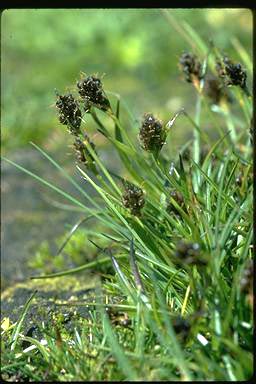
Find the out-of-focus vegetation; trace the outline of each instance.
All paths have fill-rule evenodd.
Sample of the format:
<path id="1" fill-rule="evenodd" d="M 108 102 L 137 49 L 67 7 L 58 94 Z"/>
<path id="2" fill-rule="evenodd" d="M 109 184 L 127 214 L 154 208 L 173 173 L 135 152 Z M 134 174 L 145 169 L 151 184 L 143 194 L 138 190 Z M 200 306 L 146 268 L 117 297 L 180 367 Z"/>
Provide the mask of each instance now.
<path id="1" fill-rule="evenodd" d="M 64 136 L 56 118 L 54 105 L 55 99 L 54 88 L 64 93 L 68 84 L 73 84 L 79 77 L 79 72 L 104 74 L 104 88 L 120 94 L 132 109 L 135 119 L 140 119 L 144 112 L 153 112 L 165 119 L 172 115 L 181 107 L 185 106 L 189 112 L 194 113 L 194 88 L 185 87 L 177 64 L 180 54 L 189 47 L 184 38 L 164 16 L 161 9 L 36 9 L 13 9 L 3 11 L 2 18 L 2 147 L 5 151 L 26 146 L 31 140 L 39 144 L 55 145 Z M 213 39 L 216 46 L 235 60 L 242 60 L 239 56 L 239 42 L 244 48 L 250 57 L 252 53 L 252 16 L 249 10 L 241 9 L 172 9 L 171 14 L 178 24 L 188 22 L 190 26 L 196 29 L 204 40 Z M 183 136 L 185 132 L 178 132 L 175 137 Z"/>

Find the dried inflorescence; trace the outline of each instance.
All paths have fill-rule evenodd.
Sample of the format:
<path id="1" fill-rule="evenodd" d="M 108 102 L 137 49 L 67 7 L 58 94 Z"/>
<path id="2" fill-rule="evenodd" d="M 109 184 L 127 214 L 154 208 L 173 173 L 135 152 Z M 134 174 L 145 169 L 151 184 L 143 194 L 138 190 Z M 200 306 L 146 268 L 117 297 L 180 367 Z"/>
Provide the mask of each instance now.
<path id="1" fill-rule="evenodd" d="M 81 97 L 84 101 L 85 103 L 84 107 L 86 111 L 90 110 L 90 106 L 95 106 L 100 109 L 104 111 L 108 110 L 110 108 L 110 104 L 103 90 L 102 83 L 100 79 L 94 76 L 89 76 L 77 82 L 77 85 L 78 91 Z"/>
<path id="2" fill-rule="evenodd" d="M 184 265 L 198 265 L 198 266 L 207 264 L 205 259 L 204 259 L 202 254 L 200 245 L 197 243 L 189 242 L 181 240 L 176 246 L 176 248 L 175 257 L 179 264 Z"/>
<path id="3" fill-rule="evenodd" d="M 95 162 L 93 157 L 86 146 L 86 142 L 87 144 L 88 142 L 95 153 L 95 145 L 89 138 L 85 133 L 84 135 L 84 140 L 79 139 L 81 138 L 76 138 L 76 139 L 73 145 L 75 150 L 76 156 L 78 161 L 82 163 L 88 168 L 92 170 L 95 170 Z"/>
<path id="4" fill-rule="evenodd" d="M 202 77 L 202 65 L 196 55 L 192 54 L 193 53 L 184 52 L 181 56 L 179 62 L 182 70 L 185 76 L 185 80 L 190 83 L 196 81 L 198 82 Z"/>
<path id="5" fill-rule="evenodd" d="M 222 60 L 217 61 L 216 66 L 216 70 L 219 76 L 224 82 L 224 84 L 228 86 L 231 85 L 236 85 L 241 87 L 242 89 L 247 90 L 246 86 L 247 74 L 245 70 L 241 65 L 240 63 L 233 63 L 229 58 L 225 56 Z"/>
<path id="6" fill-rule="evenodd" d="M 141 214 L 141 210 L 143 207 L 145 203 L 144 195 L 143 190 L 139 187 L 129 182 L 125 181 L 124 186 L 125 190 L 122 197 L 123 206 L 129 209 L 130 209 L 131 213 L 136 216 L 140 216 Z"/>
<path id="7" fill-rule="evenodd" d="M 183 196 L 179 191 L 175 190 L 173 190 L 170 194 L 170 195 L 180 207 L 184 210 L 186 210 L 185 204 Z M 167 206 L 167 212 L 170 213 L 172 212 L 178 215 L 180 214 L 172 202 L 170 201 Z"/>
<path id="8" fill-rule="evenodd" d="M 222 100 L 224 100 L 231 103 L 233 101 L 230 94 L 228 92 L 227 87 L 223 83 L 219 77 L 215 76 L 212 74 L 208 74 L 205 76 L 204 91 L 204 92 L 209 99 L 215 104 L 219 104 Z"/>
<path id="9" fill-rule="evenodd" d="M 69 94 L 65 95 L 58 95 L 58 98 L 56 102 L 56 107 L 58 108 L 59 112 L 59 120 L 61 124 L 66 125 L 67 125 L 69 130 L 71 134 L 77 135 L 80 133 L 81 119 L 82 114 L 78 103 L 74 98 L 72 94 Z"/>
<path id="10" fill-rule="evenodd" d="M 140 142 L 143 149 L 147 151 L 158 152 L 160 151 L 162 147 L 165 143 L 166 135 L 166 131 L 163 126 L 162 121 L 161 121 L 156 118 L 150 113 L 145 113 L 144 116 L 140 130 L 139 135 Z"/>

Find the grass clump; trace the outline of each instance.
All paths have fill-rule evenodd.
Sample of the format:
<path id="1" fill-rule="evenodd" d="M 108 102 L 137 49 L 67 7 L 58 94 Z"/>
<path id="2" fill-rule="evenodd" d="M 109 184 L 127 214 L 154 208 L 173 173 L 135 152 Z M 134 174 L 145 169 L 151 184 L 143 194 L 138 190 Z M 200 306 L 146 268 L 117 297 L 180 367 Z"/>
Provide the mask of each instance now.
<path id="1" fill-rule="evenodd" d="M 4 363 L 2 367 L 6 377 L 18 372 L 38 381 L 43 379 L 64 381 L 81 380 L 189 380 L 248 380 L 252 374 L 252 219 L 251 215 L 252 197 L 252 172 L 250 134 L 247 122 L 251 117 L 251 96 L 245 90 L 245 70 L 224 60 L 226 74 L 231 79 L 228 83 L 234 102 L 240 108 L 246 122 L 239 131 L 226 99 L 218 106 L 207 99 L 204 92 L 205 80 L 211 70 L 217 78 L 216 65 L 220 54 L 215 46 L 208 47 L 200 40 L 200 45 L 207 54 L 198 58 L 192 54 L 183 54 L 180 62 L 188 82 L 192 83 L 197 93 L 195 118 L 186 113 L 186 107 L 165 124 L 150 113 L 146 114 L 139 132 L 130 132 L 122 125 L 120 97 L 108 96 L 100 79 L 94 75 L 85 77 L 77 83 L 79 97 L 58 95 L 57 106 L 60 113 L 60 121 L 75 138 L 75 150 L 80 161 L 76 168 L 86 183 L 83 189 L 40 148 L 41 154 L 63 173 L 81 193 L 81 200 L 67 194 L 59 188 L 27 170 L 22 169 L 84 210 L 85 218 L 92 217 L 97 219 L 103 229 L 92 234 L 89 226 L 82 230 L 86 234 L 84 248 L 89 241 L 99 252 L 99 258 L 88 263 L 61 271 L 35 276 L 34 279 L 54 278 L 71 274 L 95 268 L 98 263 L 112 268 L 112 275 L 99 270 L 100 278 L 95 286 L 95 295 L 88 300 L 71 304 L 87 308 L 87 316 L 79 318 L 75 327 L 69 332 L 65 331 L 58 320 L 48 325 L 38 324 L 44 335 L 43 343 L 34 338 L 15 333 L 15 347 L 9 351 L 6 346 L 13 333 L 10 327 L 4 330 Z M 96 145 L 91 142 L 87 128 L 92 123 L 96 124 L 98 132 L 108 140 L 120 158 L 120 174 L 105 166 Z M 185 143 L 172 162 L 163 145 L 175 135 L 175 128 L 182 124 L 182 118 L 190 122 L 194 142 Z M 203 130 L 202 111 L 207 112 L 212 119 L 218 112 L 222 119 L 218 137 L 215 141 Z M 37 348 L 28 352 L 24 351 L 20 342 L 25 339 Z M 99 198 L 94 199 L 86 193 L 86 184 L 91 184 Z M 70 302 L 61 302 L 62 306 L 70 306 Z M 189 30 L 195 39 L 197 32 Z M 234 72 L 240 80 L 234 81 Z"/>

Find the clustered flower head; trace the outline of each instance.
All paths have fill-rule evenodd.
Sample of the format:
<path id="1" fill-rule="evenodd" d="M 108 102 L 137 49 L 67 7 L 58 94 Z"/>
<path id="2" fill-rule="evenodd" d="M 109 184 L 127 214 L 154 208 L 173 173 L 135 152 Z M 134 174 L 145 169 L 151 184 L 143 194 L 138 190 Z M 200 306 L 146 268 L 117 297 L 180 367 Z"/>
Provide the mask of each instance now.
<path id="1" fill-rule="evenodd" d="M 140 216 L 141 214 L 141 210 L 143 207 L 145 203 L 144 195 L 143 190 L 139 187 L 127 181 L 124 181 L 124 187 L 125 189 L 122 198 L 123 206 L 129 209 L 130 209 L 131 213 L 136 216 Z"/>
<path id="2" fill-rule="evenodd" d="M 225 56 L 224 58 L 216 63 L 216 70 L 220 78 L 222 78 L 227 86 L 232 85 L 237 85 L 241 87 L 242 89 L 246 90 L 246 84 L 247 74 L 245 70 L 241 65 L 240 63 L 233 63 L 229 58 Z"/>
<path id="3" fill-rule="evenodd" d="M 145 113 L 144 116 L 140 130 L 139 135 L 140 142 L 143 149 L 147 151 L 158 152 L 160 151 L 162 147 L 165 143 L 166 135 L 166 131 L 163 126 L 162 121 L 161 121 L 156 118 L 150 113 Z"/>
<path id="4" fill-rule="evenodd" d="M 76 135 L 80 132 L 81 120 L 81 116 L 82 116 L 80 108 L 78 103 L 74 98 L 72 94 L 69 94 L 65 95 L 58 95 L 58 98 L 56 102 L 56 107 L 58 108 L 59 112 L 59 120 L 61 124 L 66 125 L 67 125 L 70 132 L 71 133 Z"/>
<path id="5" fill-rule="evenodd" d="M 104 111 L 108 110 L 110 107 L 110 103 L 103 90 L 102 83 L 100 79 L 94 76 L 89 76 L 77 82 L 77 85 L 78 91 L 81 97 L 84 101 L 85 103 L 84 107 L 86 111 L 90 110 L 90 106 L 95 106 L 100 109 Z"/>
<path id="6" fill-rule="evenodd" d="M 95 166 L 95 162 L 93 157 L 86 146 L 86 143 L 89 143 L 93 150 L 94 152 L 95 150 L 95 146 L 93 142 L 89 139 L 88 135 L 84 134 L 84 140 L 81 140 L 81 139 L 77 137 L 73 145 L 75 150 L 76 156 L 78 161 L 84 164 L 88 168 L 92 170 L 96 170 Z"/>
<path id="7" fill-rule="evenodd" d="M 179 264 L 188 265 L 198 265 L 198 266 L 206 264 L 206 260 L 202 257 L 200 245 L 197 243 L 189 242 L 181 240 L 176 246 L 176 248 L 175 257 Z"/>
<path id="8" fill-rule="evenodd" d="M 190 83 L 195 81 L 199 81 L 202 77 L 202 65 L 196 55 L 191 53 L 185 52 L 181 55 L 179 62 L 182 70 L 185 76 L 185 80 Z"/>

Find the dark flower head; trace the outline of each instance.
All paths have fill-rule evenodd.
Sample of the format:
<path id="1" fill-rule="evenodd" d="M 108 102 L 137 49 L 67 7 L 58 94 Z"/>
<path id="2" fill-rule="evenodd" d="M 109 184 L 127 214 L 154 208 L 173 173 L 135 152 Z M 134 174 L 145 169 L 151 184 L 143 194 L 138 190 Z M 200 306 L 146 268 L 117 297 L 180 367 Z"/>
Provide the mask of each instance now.
<path id="1" fill-rule="evenodd" d="M 181 317 L 182 316 L 176 316 L 172 321 L 172 325 L 175 332 L 178 336 L 178 337 L 182 339 L 182 341 L 185 341 L 189 335 L 191 329 L 191 325 L 189 321 Z"/>
<path id="2" fill-rule="evenodd" d="M 136 216 L 140 216 L 141 212 L 141 210 L 143 207 L 145 203 L 144 194 L 142 189 L 129 182 L 125 181 L 124 186 L 125 190 L 122 197 L 123 206 L 129 209 L 130 209 L 131 213 Z"/>
<path id="3" fill-rule="evenodd" d="M 175 256 L 179 264 L 184 265 L 204 265 L 206 264 L 206 260 L 202 257 L 200 245 L 198 243 L 188 242 L 182 240 L 176 245 L 176 249 Z"/>
<path id="4" fill-rule="evenodd" d="M 216 70 L 220 78 L 224 80 L 225 85 L 229 86 L 230 85 L 237 85 L 241 87 L 242 89 L 246 90 L 246 84 L 247 74 L 244 68 L 243 69 L 240 63 L 233 63 L 228 57 L 224 57 L 221 61 L 217 61 L 216 66 Z"/>
<path id="5" fill-rule="evenodd" d="M 59 120 L 61 124 L 66 125 L 67 125 L 70 132 L 71 133 L 76 135 L 80 133 L 81 119 L 82 114 L 80 109 L 78 103 L 71 94 L 66 94 L 68 95 L 58 95 L 58 98 L 56 102 L 56 107 L 58 108 L 59 112 Z"/>
<path id="6" fill-rule="evenodd" d="M 85 133 L 84 135 L 84 140 L 79 139 L 81 138 L 76 138 L 76 139 L 74 143 L 74 147 L 76 155 L 78 161 L 82 163 L 88 168 L 94 171 L 96 171 L 95 162 L 93 157 L 86 146 L 86 143 L 89 143 L 95 153 L 95 145 L 89 138 Z"/>
<path id="7" fill-rule="evenodd" d="M 146 113 L 142 122 L 141 129 L 140 127 L 139 137 L 141 144 L 142 148 L 147 151 L 153 151 L 159 152 L 164 144 L 165 144 L 166 135 L 166 131 L 163 126 L 162 122 L 154 117 L 151 113 Z"/>
<path id="8" fill-rule="evenodd" d="M 204 90 L 204 92 L 211 101 L 215 104 L 219 104 L 221 100 L 225 100 L 231 104 L 233 100 L 231 96 L 228 92 L 228 91 L 227 87 L 223 83 L 220 78 L 211 74 L 207 74 L 205 77 Z"/>
<path id="9" fill-rule="evenodd" d="M 185 76 L 185 80 L 188 82 L 198 82 L 202 77 L 202 66 L 196 55 L 192 54 L 193 53 L 184 52 L 181 56 L 179 62 L 182 70 Z"/>
<path id="10" fill-rule="evenodd" d="M 81 97 L 85 102 L 85 110 L 89 110 L 91 106 L 95 106 L 100 109 L 104 111 L 108 110 L 110 108 L 110 104 L 103 90 L 102 83 L 100 79 L 94 76 L 89 76 L 77 82 L 77 85 L 78 91 Z"/>

